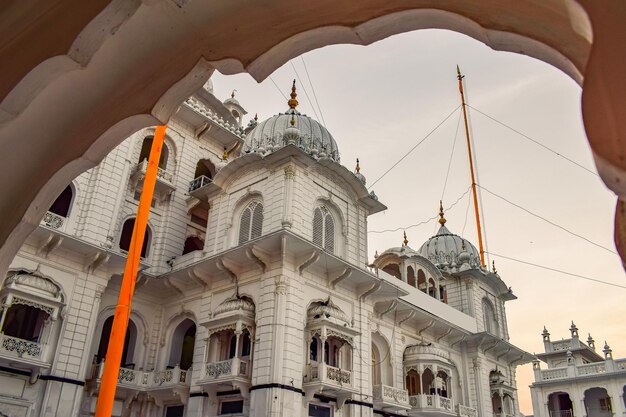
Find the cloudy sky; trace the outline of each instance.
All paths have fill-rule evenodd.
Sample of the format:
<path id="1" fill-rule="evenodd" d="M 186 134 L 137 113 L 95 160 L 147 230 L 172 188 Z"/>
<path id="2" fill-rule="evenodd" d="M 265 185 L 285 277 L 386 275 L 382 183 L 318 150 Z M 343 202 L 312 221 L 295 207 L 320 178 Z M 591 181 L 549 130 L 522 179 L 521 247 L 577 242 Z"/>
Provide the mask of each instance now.
<path id="1" fill-rule="evenodd" d="M 446 214 L 450 231 L 477 242 L 472 210 L 468 210 L 470 178 L 462 123 L 459 127 L 459 98 L 455 68 L 458 63 L 465 75 L 470 106 L 508 125 L 592 171 L 586 171 L 472 110 L 471 117 L 478 171 L 478 183 L 487 190 L 482 195 L 488 248 L 501 276 L 520 299 L 506 303 L 511 341 L 528 352 L 542 352 L 541 330 L 545 324 L 555 340 L 569 337 L 570 320 L 574 320 L 585 339 L 590 331 L 600 347 L 607 339 L 616 357 L 626 357 L 626 335 L 624 327 L 626 289 L 609 286 L 508 260 L 504 256 L 626 286 L 624 273 L 612 241 L 615 197 L 597 177 L 582 122 L 580 107 L 581 87 L 558 70 L 533 58 L 493 50 L 466 36 L 442 30 L 426 30 L 393 37 L 366 47 L 347 45 L 325 47 L 303 55 L 314 89 L 310 86 L 301 57 L 292 60 L 259 85 L 249 75 L 214 76 L 215 94 L 224 100 L 236 88 L 237 98 L 253 117 L 256 112 L 261 120 L 287 109 L 285 98 L 297 71 L 304 86 L 299 85 L 299 110 L 324 121 L 338 143 L 343 164 L 352 169 L 357 156 L 370 186 L 456 108 L 446 122 L 372 188 L 389 210 L 369 217 L 369 256 L 401 243 L 402 231 L 375 233 L 387 229 L 406 228 L 411 247 L 416 249 L 437 230 L 436 220 L 424 222 L 437 214 L 440 198 L 447 207 L 460 200 Z M 522 413 L 533 414 L 528 386 L 532 381 L 531 366 L 518 367 L 518 386 Z M 526 212 L 491 193 L 495 194 L 595 243 L 592 244 Z"/>

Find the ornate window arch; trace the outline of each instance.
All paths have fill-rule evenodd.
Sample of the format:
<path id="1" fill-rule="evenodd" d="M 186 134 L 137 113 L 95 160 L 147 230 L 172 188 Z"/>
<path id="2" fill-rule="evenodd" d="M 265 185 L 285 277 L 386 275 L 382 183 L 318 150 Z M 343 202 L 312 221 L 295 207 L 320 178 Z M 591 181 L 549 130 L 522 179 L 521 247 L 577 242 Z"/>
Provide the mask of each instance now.
<path id="1" fill-rule="evenodd" d="M 240 217 L 240 222 L 238 244 L 240 245 L 259 237 L 262 235 L 262 231 L 264 216 L 264 209 L 263 202 L 259 200 L 252 200 L 242 211 Z"/>
<path id="2" fill-rule="evenodd" d="M 490 300 L 483 298 L 482 302 L 483 318 L 483 322 L 485 331 L 494 335 L 499 336 L 499 331 L 498 324 L 494 307 Z"/>
<path id="3" fill-rule="evenodd" d="M 336 231 L 336 226 L 334 218 L 330 210 L 324 205 L 322 205 L 315 208 L 313 218 L 313 235 L 312 240 L 315 245 L 319 246 L 332 253 L 335 253 Z"/>

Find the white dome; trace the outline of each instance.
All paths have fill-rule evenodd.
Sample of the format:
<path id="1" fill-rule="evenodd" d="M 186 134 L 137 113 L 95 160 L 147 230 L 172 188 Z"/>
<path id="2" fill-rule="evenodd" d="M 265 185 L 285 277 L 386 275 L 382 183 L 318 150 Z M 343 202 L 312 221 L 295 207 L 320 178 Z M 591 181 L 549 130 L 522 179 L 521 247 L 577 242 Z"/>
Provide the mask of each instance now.
<path id="1" fill-rule="evenodd" d="M 418 251 L 420 255 L 428 259 L 436 265 L 439 266 L 461 265 L 468 262 L 471 267 L 480 267 L 480 257 L 479 252 L 471 242 L 461 237 L 450 232 L 444 224 L 441 224 L 440 228 L 436 235 L 427 240 Z"/>
<path id="2" fill-rule="evenodd" d="M 218 305 L 214 312 L 215 316 L 232 312 L 240 312 L 253 315 L 255 311 L 255 306 L 253 302 L 247 297 L 241 296 L 237 293 L 233 296 L 228 298 Z"/>
<path id="3" fill-rule="evenodd" d="M 285 113 L 281 113 L 259 123 L 246 135 L 243 149 L 244 153 L 255 152 L 265 155 L 277 150 L 289 144 L 293 144 L 315 158 L 328 158 L 340 163 L 339 151 L 336 142 L 330 133 L 322 124 L 308 116 L 297 111 L 296 108 L 298 104 L 296 99 L 295 82 L 292 88 L 291 99 L 288 103 L 290 107 Z"/>
<path id="4" fill-rule="evenodd" d="M 344 323 L 349 325 L 349 320 L 346 314 L 336 305 L 332 301 L 329 296 L 326 301 L 320 302 L 316 302 L 311 305 L 308 310 L 308 316 L 309 320 L 322 319 L 324 318 L 329 319 L 333 319 Z"/>

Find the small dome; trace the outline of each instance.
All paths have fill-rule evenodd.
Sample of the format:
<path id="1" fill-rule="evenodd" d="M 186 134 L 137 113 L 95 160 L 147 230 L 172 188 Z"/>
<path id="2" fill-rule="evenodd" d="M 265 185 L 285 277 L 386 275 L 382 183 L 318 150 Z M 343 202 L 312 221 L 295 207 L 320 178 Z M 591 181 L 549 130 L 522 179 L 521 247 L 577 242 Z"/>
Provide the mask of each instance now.
<path id="1" fill-rule="evenodd" d="M 253 302 L 250 298 L 244 296 L 240 296 L 237 292 L 234 296 L 228 298 L 218 305 L 214 312 L 215 316 L 232 312 L 240 312 L 249 314 L 254 315 L 255 310 L 255 306 Z"/>
<path id="2" fill-rule="evenodd" d="M 326 301 L 322 302 L 316 302 L 311 305 L 308 310 L 308 319 L 319 319 L 323 318 L 330 319 L 334 319 L 342 322 L 349 325 L 349 320 L 345 313 L 336 305 L 331 301 L 330 296 Z"/>
<path id="3" fill-rule="evenodd" d="M 364 185 L 366 185 L 366 179 L 364 175 L 360 173 L 360 165 L 358 157 L 356 161 L 356 166 L 354 174 L 357 179 Z"/>
<path id="4" fill-rule="evenodd" d="M 295 82 L 292 88 L 291 99 L 288 103 L 290 107 L 285 113 L 281 113 L 259 123 L 246 135 L 243 149 L 244 153 L 254 152 L 265 154 L 275 151 L 289 144 L 293 144 L 315 158 L 328 158 L 340 163 L 339 152 L 336 142 L 328 130 L 320 123 L 306 115 L 296 110 L 298 103 L 296 99 Z"/>
<path id="5" fill-rule="evenodd" d="M 476 267 L 480 266 L 480 256 L 478 250 L 467 240 L 450 232 L 444 224 L 441 224 L 440 228 L 436 235 L 427 240 L 418 251 L 420 255 L 428 259 L 436 265 L 441 265 L 448 266 L 454 264 L 458 266 L 468 262 L 472 267 Z"/>

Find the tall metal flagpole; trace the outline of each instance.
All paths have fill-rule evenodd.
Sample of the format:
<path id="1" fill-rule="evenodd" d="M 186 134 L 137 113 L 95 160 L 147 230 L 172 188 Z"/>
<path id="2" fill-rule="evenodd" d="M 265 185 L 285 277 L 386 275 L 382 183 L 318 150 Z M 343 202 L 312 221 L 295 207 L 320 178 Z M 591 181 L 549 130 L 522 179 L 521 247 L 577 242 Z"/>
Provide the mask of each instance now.
<path id="1" fill-rule="evenodd" d="M 457 66 L 457 76 L 462 103 L 462 108 L 464 119 L 464 123 L 468 150 L 469 162 L 471 177 L 471 182 L 474 204 L 478 238 L 480 258 L 482 267 L 486 266 L 485 265 L 484 252 L 482 238 L 482 233 L 480 220 L 478 203 L 476 187 L 472 154 L 468 124 L 463 86 L 463 81 L 464 76 L 461 74 L 458 64 Z"/>
<path id="2" fill-rule="evenodd" d="M 120 365 L 131 308 L 132 299 L 134 291 L 143 243 L 158 171 L 158 166 L 167 126 L 158 126 L 154 135 L 140 199 L 120 291 L 109 340 L 96 408 L 95 417 L 110 417 L 112 412 Z"/>

